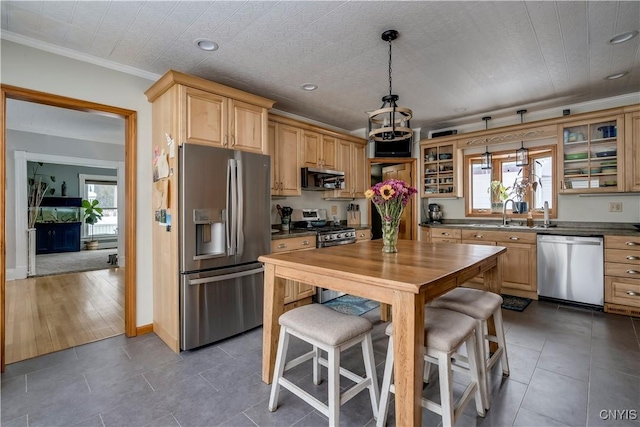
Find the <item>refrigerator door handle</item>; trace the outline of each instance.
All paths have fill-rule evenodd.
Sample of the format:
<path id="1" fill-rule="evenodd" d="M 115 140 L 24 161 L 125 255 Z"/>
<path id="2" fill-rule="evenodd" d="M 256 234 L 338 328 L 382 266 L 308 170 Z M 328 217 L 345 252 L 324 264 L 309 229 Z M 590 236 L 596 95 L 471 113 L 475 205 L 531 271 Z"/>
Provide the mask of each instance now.
<path id="1" fill-rule="evenodd" d="M 226 233 L 225 237 L 227 249 L 227 253 L 231 255 L 231 229 L 230 231 L 231 224 L 229 220 L 229 205 L 230 201 L 231 181 L 231 162 L 229 161 L 227 168 L 227 178 L 225 195 L 226 197 L 226 209 L 224 210 L 225 226 Z"/>
<path id="2" fill-rule="evenodd" d="M 236 253 L 238 255 L 243 255 L 244 239 L 244 235 L 243 228 L 244 230 L 243 217 L 244 208 L 243 205 L 244 196 L 243 185 L 243 175 L 242 160 L 236 160 L 237 180 L 237 203 L 235 206 L 235 211 L 236 213 L 235 218 L 237 218 L 237 235 L 236 244 L 237 242 Z"/>
<path id="3" fill-rule="evenodd" d="M 237 226 L 237 222 L 236 218 L 237 214 L 236 210 L 237 204 L 237 200 L 236 159 L 229 159 L 228 170 L 228 185 L 227 190 L 230 195 L 230 201 L 227 197 L 227 212 L 231 206 L 231 218 L 230 225 L 227 229 L 228 243 L 228 255 L 236 255 Z"/>
<path id="4" fill-rule="evenodd" d="M 260 267 L 255 269 L 238 272 L 206 278 L 194 279 L 188 281 L 188 285 L 197 285 L 222 281 L 242 277 L 257 274 L 264 272 L 264 267 Z"/>

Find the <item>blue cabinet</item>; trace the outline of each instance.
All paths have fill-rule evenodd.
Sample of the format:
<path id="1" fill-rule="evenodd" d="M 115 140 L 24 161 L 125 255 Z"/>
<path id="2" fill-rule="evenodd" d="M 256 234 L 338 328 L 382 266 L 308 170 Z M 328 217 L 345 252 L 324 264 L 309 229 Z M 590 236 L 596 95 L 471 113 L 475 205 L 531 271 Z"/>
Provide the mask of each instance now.
<path id="1" fill-rule="evenodd" d="M 80 251 L 80 244 L 81 222 L 72 222 L 68 223 L 36 223 L 36 254 Z"/>

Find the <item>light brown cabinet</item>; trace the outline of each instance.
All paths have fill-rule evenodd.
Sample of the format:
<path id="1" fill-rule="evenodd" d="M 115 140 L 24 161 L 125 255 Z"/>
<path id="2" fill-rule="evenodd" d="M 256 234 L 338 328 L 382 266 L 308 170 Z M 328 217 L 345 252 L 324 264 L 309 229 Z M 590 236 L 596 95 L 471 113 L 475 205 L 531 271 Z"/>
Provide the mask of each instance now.
<path id="1" fill-rule="evenodd" d="M 367 241 L 371 240 L 372 236 L 372 232 L 371 229 L 363 229 L 359 230 L 356 230 L 356 243 Z"/>
<path id="2" fill-rule="evenodd" d="M 640 191 L 640 112 L 634 112 L 625 114 L 625 191 Z"/>
<path id="3" fill-rule="evenodd" d="M 503 281 L 502 285 L 503 293 L 537 299 L 537 258 L 536 233 L 503 231 L 459 229 L 434 227 L 431 231 L 431 242 L 476 244 L 507 247 L 507 252 L 500 258 L 503 265 Z M 482 275 L 478 275 L 470 281 L 469 286 L 482 289 Z"/>
<path id="4" fill-rule="evenodd" d="M 180 89 L 182 110 L 184 118 L 183 124 L 182 141 L 187 142 L 260 153 L 264 153 L 265 126 L 267 121 L 267 112 L 265 108 L 191 87 L 181 85 Z"/>
<path id="5" fill-rule="evenodd" d="M 180 173 L 176 146 L 172 151 L 166 144 L 168 134 L 177 144 L 190 143 L 257 152 L 266 152 L 267 136 L 267 110 L 273 106 L 273 101 L 227 86 L 171 70 L 164 75 L 144 93 L 152 104 L 152 148 L 164 149 L 169 155 L 167 160 L 173 174 L 153 185 L 154 206 L 161 206 L 174 213 L 178 211 L 178 177 Z M 180 351 L 179 304 L 179 287 L 176 281 L 179 276 L 178 231 L 181 226 L 177 215 L 173 215 L 171 230 L 155 226 L 152 230 L 153 331 L 175 352 Z M 172 194 L 161 203 L 157 194 Z M 148 152 L 149 159 L 155 154 Z"/>
<path id="6" fill-rule="evenodd" d="M 566 123 L 559 125 L 559 170 L 560 193 L 580 193 L 611 192 L 624 191 L 624 115 L 619 114 L 600 118 Z"/>
<path id="7" fill-rule="evenodd" d="M 303 167 L 312 167 L 332 170 L 336 168 L 336 148 L 337 142 L 336 138 L 312 131 L 304 131 L 303 140 Z"/>
<path id="8" fill-rule="evenodd" d="M 454 142 L 442 143 L 426 142 L 422 142 L 420 146 L 420 163 L 422 166 L 422 173 L 420 187 L 421 197 L 448 197 L 457 196 L 462 186 L 458 170 L 459 164 L 456 154 L 456 147 Z"/>
<path id="9" fill-rule="evenodd" d="M 315 236 L 306 236 L 301 237 L 273 240 L 271 243 L 271 253 L 279 253 L 313 249 L 315 248 Z M 285 280 L 285 294 L 284 303 L 289 304 L 308 299 L 308 303 L 312 302 L 310 299 L 316 292 L 315 287 L 308 284 L 295 281 L 276 278 L 276 280 Z"/>
<path id="10" fill-rule="evenodd" d="M 337 142 L 336 157 L 336 166 L 337 170 L 345 172 L 344 188 L 340 190 L 333 190 L 325 192 L 325 198 L 364 198 L 364 193 L 367 189 L 366 150 L 366 144 L 339 139 Z"/>
<path id="11" fill-rule="evenodd" d="M 640 317 L 640 238 L 632 236 L 605 236 L 605 304 L 604 308 L 606 312 L 635 316 Z"/>
<path id="12" fill-rule="evenodd" d="M 268 126 L 268 147 L 267 152 L 271 157 L 271 196 L 301 196 L 300 158 L 303 130 L 289 125 L 269 121 Z"/>

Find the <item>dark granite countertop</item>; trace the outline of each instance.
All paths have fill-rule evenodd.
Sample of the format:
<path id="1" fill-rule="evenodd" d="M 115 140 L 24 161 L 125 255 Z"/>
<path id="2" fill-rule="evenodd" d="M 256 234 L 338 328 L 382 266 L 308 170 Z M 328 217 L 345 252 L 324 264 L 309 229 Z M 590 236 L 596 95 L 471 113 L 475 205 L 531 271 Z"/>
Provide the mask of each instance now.
<path id="1" fill-rule="evenodd" d="M 597 235 L 623 235 L 636 236 L 640 237 L 640 231 L 635 228 L 633 224 L 621 223 L 572 222 L 562 222 L 552 221 L 552 227 L 545 228 L 541 223 L 536 221 L 533 228 L 525 225 L 520 225 L 520 221 L 513 221 L 507 226 L 503 226 L 499 223 L 489 221 L 467 220 L 450 220 L 453 222 L 445 222 L 440 224 L 422 223 L 419 225 L 423 227 L 446 228 L 453 228 L 482 230 L 529 232 L 539 234 L 562 235 L 588 236 Z"/>

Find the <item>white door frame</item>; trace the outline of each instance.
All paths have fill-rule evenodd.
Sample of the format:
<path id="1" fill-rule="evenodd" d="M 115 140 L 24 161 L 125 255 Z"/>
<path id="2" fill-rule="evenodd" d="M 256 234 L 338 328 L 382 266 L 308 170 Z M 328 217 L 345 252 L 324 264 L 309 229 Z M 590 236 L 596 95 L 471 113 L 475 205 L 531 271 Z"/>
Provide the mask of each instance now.
<path id="1" fill-rule="evenodd" d="M 14 155 L 15 163 L 15 183 L 16 259 L 15 279 L 22 279 L 27 277 L 27 222 L 28 210 L 27 165 L 28 161 L 59 164 L 113 169 L 117 170 L 118 204 L 118 230 L 125 230 L 125 215 L 119 215 L 124 212 L 125 196 L 124 182 L 125 166 L 124 162 L 43 154 L 16 150 Z M 123 236 L 119 234 L 117 246 L 118 258 L 118 266 L 124 267 L 126 256 Z"/>

